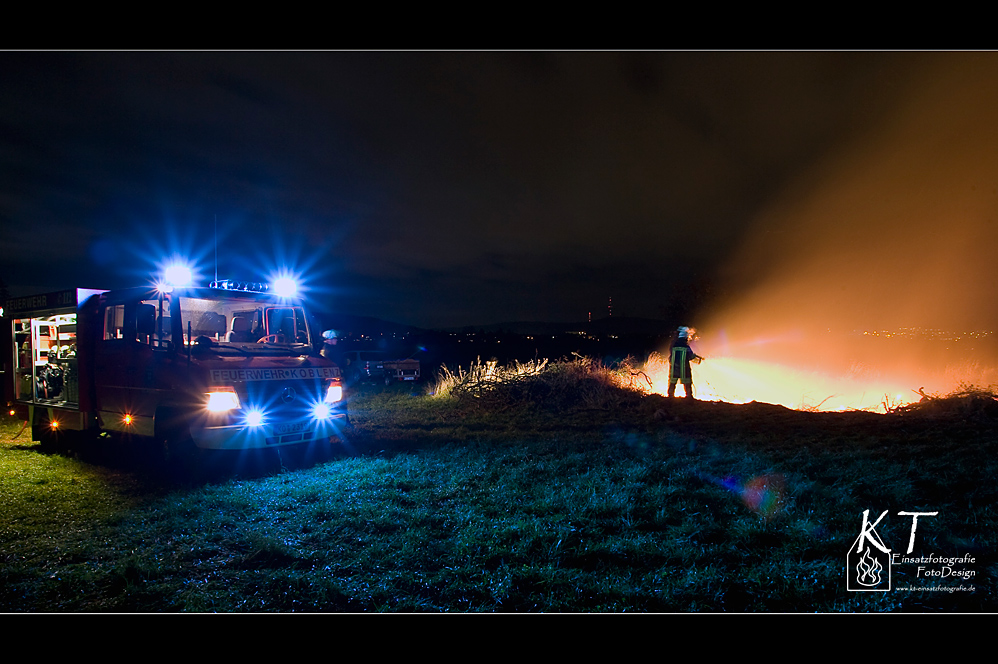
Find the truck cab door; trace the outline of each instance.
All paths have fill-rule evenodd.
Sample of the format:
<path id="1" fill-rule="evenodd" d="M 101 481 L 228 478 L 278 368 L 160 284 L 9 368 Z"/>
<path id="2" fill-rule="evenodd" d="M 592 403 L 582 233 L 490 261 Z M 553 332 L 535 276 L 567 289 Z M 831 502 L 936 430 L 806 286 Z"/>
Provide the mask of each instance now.
<path id="1" fill-rule="evenodd" d="M 163 321 L 158 317 L 155 305 L 148 302 L 134 301 L 103 306 L 101 319 L 104 323 L 103 338 L 98 338 L 95 356 L 95 385 L 97 408 L 104 428 L 148 436 L 152 436 L 154 431 L 154 419 L 162 392 L 158 387 L 163 375 L 162 365 L 168 361 L 169 346 L 162 343 L 158 330 Z"/>

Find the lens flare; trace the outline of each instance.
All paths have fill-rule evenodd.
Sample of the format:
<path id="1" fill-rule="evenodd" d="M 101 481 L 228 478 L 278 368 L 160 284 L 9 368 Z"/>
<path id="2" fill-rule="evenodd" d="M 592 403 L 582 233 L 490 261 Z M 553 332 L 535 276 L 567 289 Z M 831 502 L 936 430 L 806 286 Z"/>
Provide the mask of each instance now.
<path id="1" fill-rule="evenodd" d="M 193 274 L 191 269 L 188 265 L 181 263 L 174 263 L 167 266 L 164 270 L 164 282 L 167 287 L 179 288 L 190 285 L 193 279 Z"/>
<path id="2" fill-rule="evenodd" d="M 737 495 L 748 508 L 767 519 L 773 518 L 782 512 L 784 504 L 784 480 L 782 475 L 775 474 L 755 476 L 744 482 L 734 475 L 723 478 L 706 478 Z"/>
<path id="3" fill-rule="evenodd" d="M 287 276 L 283 276 L 274 280 L 272 286 L 272 291 L 279 296 L 284 297 L 292 297 L 297 294 L 298 288 L 297 283 L 294 278 Z"/>

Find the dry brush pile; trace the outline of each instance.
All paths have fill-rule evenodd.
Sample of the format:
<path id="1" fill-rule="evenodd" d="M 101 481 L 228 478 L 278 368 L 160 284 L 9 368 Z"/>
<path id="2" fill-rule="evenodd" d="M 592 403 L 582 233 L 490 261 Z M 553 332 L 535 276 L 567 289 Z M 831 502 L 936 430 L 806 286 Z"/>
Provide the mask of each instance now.
<path id="1" fill-rule="evenodd" d="M 631 357 L 609 366 L 599 360 L 575 354 L 571 357 L 552 362 L 547 359 L 539 359 L 528 362 L 514 362 L 501 367 L 495 360 L 473 362 L 467 370 L 459 366 L 455 371 L 444 365 L 438 374 L 433 394 L 438 397 L 449 397 L 491 409 L 496 409 L 531 404 L 544 408 L 561 410 L 575 408 L 582 408 L 603 410 L 634 403 L 650 389 L 650 380 Z"/>
<path id="2" fill-rule="evenodd" d="M 885 398 L 885 408 L 888 413 L 904 416 L 921 416 L 931 418 L 956 417 L 966 420 L 991 420 L 998 419 L 998 384 L 985 387 L 962 383 L 957 389 L 946 395 L 926 394 L 922 388 L 916 392 L 922 396 L 919 402 L 891 407 Z"/>

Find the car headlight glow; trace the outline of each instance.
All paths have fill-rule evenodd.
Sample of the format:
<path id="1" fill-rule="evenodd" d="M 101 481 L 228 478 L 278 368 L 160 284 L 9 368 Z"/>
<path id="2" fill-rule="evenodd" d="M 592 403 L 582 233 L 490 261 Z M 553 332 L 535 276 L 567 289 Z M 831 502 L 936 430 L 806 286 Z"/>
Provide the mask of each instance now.
<path id="1" fill-rule="evenodd" d="M 317 419 L 327 419 L 332 415 L 332 410 L 329 404 L 325 402 L 319 402 L 313 408 L 313 416 Z"/>
<path id="2" fill-rule="evenodd" d="M 250 410 L 246 415 L 246 425 L 252 427 L 261 426 L 264 422 L 264 415 L 261 411 L 257 410 Z"/>
<path id="3" fill-rule="evenodd" d="M 238 397 L 234 391 L 230 389 L 228 390 L 216 390 L 208 393 L 208 401 L 206 405 L 207 410 L 211 412 L 226 412 L 230 410 L 240 408 L 240 403 Z"/>
<path id="4" fill-rule="evenodd" d="M 334 403 L 340 401 L 342 398 L 342 386 L 338 384 L 330 384 L 327 390 L 324 400 L 327 403 Z"/>

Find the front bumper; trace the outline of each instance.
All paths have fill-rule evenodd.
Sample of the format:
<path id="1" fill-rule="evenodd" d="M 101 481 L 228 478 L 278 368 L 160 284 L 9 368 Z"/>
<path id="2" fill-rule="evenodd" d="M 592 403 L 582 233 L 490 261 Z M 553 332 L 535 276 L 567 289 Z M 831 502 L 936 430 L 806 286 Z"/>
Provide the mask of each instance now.
<path id="1" fill-rule="evenodd" d="M 289 422 L 269 423 L 253 426 L 244 424 L 192 427 L 191 435 L 197 448 L 212 450 L 232 450 L 255 449 L 320 442 L 332 442 L 344 440 L 344 433 L 348 425 L 347 413 L 336 411 L 327 419 L 312 419 Z"/>

